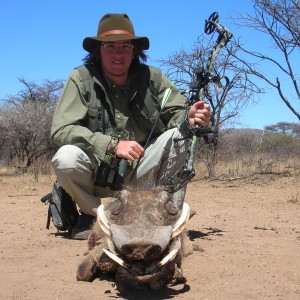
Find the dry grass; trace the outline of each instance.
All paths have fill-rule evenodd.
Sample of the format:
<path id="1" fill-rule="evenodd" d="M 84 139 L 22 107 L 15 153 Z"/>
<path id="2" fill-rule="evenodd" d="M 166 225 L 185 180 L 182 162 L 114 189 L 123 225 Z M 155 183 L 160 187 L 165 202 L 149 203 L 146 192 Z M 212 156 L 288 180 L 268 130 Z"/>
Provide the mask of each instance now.
<path id="1" fill-rule="evenodd" d="M 26 168 L 17 166 L 17 164 L 13 162 L 9 165 L 2 165 L 0 163 L 0 177 L 7 176 L 19 176 L 23 177 L 27 180 L 26 178 L 33 178 L 33 181 L 37 182 L 41 176 L 42 175 L 49 175 L 49 176 L 53 175 L 53 170 L 51 166 L 51 164 L 49 160 L 42 160 L 44 161 L 39 161 L 33 164 L 27 169 Z"/>
<path id="2" fill-rule="evenodd" d="M 300 158 L 289 159 L 263 158 L 257 155 L 238 158 L 233 158 L 231 161 L 219 160 L 215 167 L 215 178 L 209 178 L 207 168 L 204 161 L 196 161 L 194 165 L 196 172 L 195 180 L 218 179 L 244 178 L 256 175 L 262 175 L 267 174 L 279 176 L 285 176 L 300 177 Z M 26 173 L 22 172 L 13 166 L 0 166 L 0 182 L 2 182 L 2 178 L 8 176 L 8 177 L 15 176 L 20 178 L 24 186 L 29 187 L 33 187 L 37 182 L 44 183 L 45 180 L 54 182 L 55 176 L 53 169 L 51 167 L 50 162 L 43 162 L 28 169 Z"/>
<path id="3" fill-rule="evenodd" d="M 280 176 L 300 176 L 300 158 L 289 159 L 287 160 L 284 159 L 280 160 L 276 158 L 266 158 L 262 159 L 257 156 L 252 156 L 250 157 L 245 157 L 241 159 L 233 159 L 230 161 L 219 161 L 215 167 L 215 178 L 223 177 L 232 178 L 232 177 L 249 176 L 256 174 L 272 174 Z M 202 161 L 198 162 L 195 162 L 194 166 L 196 170 L 197 179 L 208 179 L 208 172 L 205 163 Z"/>

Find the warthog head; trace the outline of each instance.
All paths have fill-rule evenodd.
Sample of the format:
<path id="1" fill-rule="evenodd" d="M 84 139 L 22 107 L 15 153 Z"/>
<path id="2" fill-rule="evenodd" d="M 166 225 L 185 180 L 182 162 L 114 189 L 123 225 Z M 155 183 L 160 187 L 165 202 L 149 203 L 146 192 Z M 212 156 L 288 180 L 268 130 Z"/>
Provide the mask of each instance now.
<path id="1" fill-rule="evenodd" d="M 184 231 L 189 215 L 189 205 L 184 203 L 182 210 L 178 210 L 172 202 L 168 193 L 159 188 L 151 188 L 153 189 L 144 191 L 130 190 L 124 190 L 112 201 L 106 207 L 102 204 L 98 209 L 97 220 L 92 229 L 88 242 L 89 252 L 77 269 L 77 280 L 90 281 L 104 273 L 112 273 L 116 275 L 116 283 L 119 290 L 148 287 L 152 289 L 158 289 L 169 284 L 184 283 L 185 279 L 181 271 L 181 262 L 183 254 L 183 248 L 188 248 L 183 244 L 189 241 Z"/>

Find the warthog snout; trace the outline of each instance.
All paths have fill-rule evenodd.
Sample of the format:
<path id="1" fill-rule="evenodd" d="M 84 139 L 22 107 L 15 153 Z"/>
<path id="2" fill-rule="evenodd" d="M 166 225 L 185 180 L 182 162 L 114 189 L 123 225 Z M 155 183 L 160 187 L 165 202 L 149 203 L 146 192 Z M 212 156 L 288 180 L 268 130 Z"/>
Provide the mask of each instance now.
<path id="1" fill-rule="evenodd" d="M 122 251 L 130 261 L 140 261 L 147 262 L 152 261 L 158 258 L 161 253 L 162 250 L 160 246 L 156 244 L 151 244 L 133 243 L 129 243 L 122 246 Z"/>

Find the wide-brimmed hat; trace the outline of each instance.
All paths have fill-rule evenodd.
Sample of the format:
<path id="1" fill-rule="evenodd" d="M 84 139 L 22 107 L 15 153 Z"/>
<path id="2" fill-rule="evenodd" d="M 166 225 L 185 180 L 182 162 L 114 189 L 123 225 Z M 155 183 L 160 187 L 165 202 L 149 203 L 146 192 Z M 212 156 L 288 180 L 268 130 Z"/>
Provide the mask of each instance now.
<path id="1" fill-rule="evenodd" d="M 147 50 L 149 47 L 149 39 L 146 37 L 135 36 L 134 29 L 132 23 L 127 14 L 114 14 L 108 13 L 103 16 L 99 22 L 98 29 L 96 37 L 86 37 L 83 41 L 83 47 L 86 51 L 91 52 L 98 43 L 104 42 L 108 42 L 122 40 L 133 40 L 140 46 L 141 50 Z"/>

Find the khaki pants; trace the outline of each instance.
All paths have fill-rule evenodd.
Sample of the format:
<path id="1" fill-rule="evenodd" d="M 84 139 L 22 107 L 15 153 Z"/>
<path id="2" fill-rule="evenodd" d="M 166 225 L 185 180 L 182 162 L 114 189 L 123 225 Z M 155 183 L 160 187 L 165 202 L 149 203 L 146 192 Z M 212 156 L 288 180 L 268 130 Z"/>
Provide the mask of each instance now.
<path id="1" fill-rule="evenodd" d="M 74 199 L 80 210 L 87 214 L 96 215 L 97 208 L 101 203 L 101 198 L 113 196 L 113 191 L 95 186 L 95 181 L 99 167 L 100 161 L 94 156 L 88 155 L 78 147 L 73 145 L 63 145 L 57 152 L 52 160 L 52 164 L 56 173 L 58 182 L 70 195 Z M 174 138 L 182 138 L 183 136 L 178 128 L 174 128 L 167 131 L 155 139 L 151 140 L 145 151 L 145 156 L 141 159 L 135 174 L 131 180 L 133 169 L 125 176 L 125 184 L 130 185 L 131 183 L 135 185 L 146 181 L 161 185 L 165 184 L 168 179 L 181 170 L 186 159 L 189 143 L 189 138 L 178 142 L 174 142 Z M 173 201 L 179 208 L 182 205 L 186 189 L 184 188 L 173 194 Z M 136 165 L 135 161 L 132 167 Z"/>

